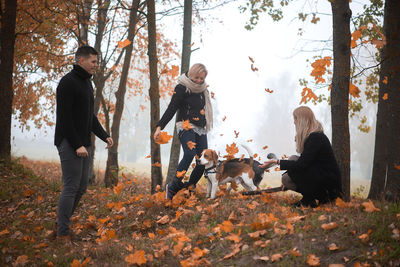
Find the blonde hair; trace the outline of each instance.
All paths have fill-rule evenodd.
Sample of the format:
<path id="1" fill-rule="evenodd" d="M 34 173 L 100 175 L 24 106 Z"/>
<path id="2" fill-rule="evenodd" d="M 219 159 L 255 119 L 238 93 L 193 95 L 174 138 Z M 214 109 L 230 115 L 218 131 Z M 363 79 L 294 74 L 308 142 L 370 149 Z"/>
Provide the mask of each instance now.
<path id="1" fill-rule="evenodd" d="M 323 132 L 323 128 L 321 124 L 315 117 L 313 111 L 309 107 L 305 106 L 300 106 L 293 111 L 293 115 L 295 120 L 296 136 L 295 135 L 296 146 L 296 150 L 298 153 L 302 153 L 304 148 L 304 142 L 309 135 L 313 132 Z"/>
<path id="2" fill-rule="evenodd" d="M 206 77 L 208 73 L 208 72 L 205 66 L 206 65 L 204 65 L 200 63 L 195 63 L 197 64 L 192 65 L 188 72 L 188 77 L 190 78 L 196 75 L 196 74 L 205 73 Z"/>

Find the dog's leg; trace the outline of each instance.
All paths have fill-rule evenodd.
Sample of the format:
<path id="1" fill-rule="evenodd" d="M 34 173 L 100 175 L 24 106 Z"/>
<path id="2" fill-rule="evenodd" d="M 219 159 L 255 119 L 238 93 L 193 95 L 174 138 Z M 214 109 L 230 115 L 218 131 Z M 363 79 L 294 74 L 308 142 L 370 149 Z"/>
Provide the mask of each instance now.
<path id="1" fill-rule="evenodd" d="M 206 197 L 209 198 L 211 193 L 212 183 L 210 179 L 208 177 L 207 179 L 207 190 Z"/>
<path id="2" fill-rule="evenodd" d="M 247 173 L 243 173 L 242 178 L 242 180 L 246 186 L 245 186 L 247 190 L 251 190 L 253 191 L 257 190 L 257 188 L 254 184 L 252 179 L 251 179 Z"/>
<path id="3" fill-rule="evenodd" d="M 217 190 L 218 190 L 218 182 L 215 175 L 211 175 L 213 176 L 209 176 L 211 181 L 211 199 L 215 199 Z"/>

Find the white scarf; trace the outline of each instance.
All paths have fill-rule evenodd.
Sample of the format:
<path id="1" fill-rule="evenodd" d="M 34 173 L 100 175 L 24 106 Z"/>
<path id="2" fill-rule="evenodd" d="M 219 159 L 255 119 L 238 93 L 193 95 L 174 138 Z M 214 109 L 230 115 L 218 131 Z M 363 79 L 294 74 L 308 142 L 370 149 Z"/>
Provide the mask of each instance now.
<path id="1" fill-rule="evenodd" d="M 209 92 L 207 88 L 207 84 L 204 82 L 201 84 L 194 83 L 193 81 L 186 76 L 186 74 L 181 74 L 177 79 L 178 83 L 183 85 L 185 86 L 187 91 L 191 93 L 200 93 L 204 92 L 205 102 L 205 107 L 206 127 L 206 131 L 208 132 L 212 129 L 213 125 L 213 113 L 210 96 Z"/>

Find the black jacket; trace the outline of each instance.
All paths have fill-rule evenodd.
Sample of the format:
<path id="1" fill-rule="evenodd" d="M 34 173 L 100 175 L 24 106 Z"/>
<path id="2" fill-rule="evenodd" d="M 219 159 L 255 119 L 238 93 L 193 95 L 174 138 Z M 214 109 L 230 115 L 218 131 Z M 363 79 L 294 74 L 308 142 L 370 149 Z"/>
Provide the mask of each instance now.
<path id="1" fill-rule="evenodd" d="M 288 170 L 288 174 L 296 185 L 297 191 L 304 195 L 310 196 L 321 201 L 328 200 L 332 200 L 342 195 L 341 182 L 341 174 L 329 140 L 325 134 L 321 132 L 314 132 L 307 137 L 304 143 L 304 149 L 301 155 L 297 161 L 285 160 L 280 160 L 280 166 L 281 170 Z"/>
<path id="2" fill-rule="evenodd" d="M 90 79 L 91 76 L 88 72 L 78 65 L 74 65 L 72 70 L 62 78 L 57 88 L 56 97 L 57 108 L 56 111 L 56 116 L 55 145 L 59 145 L 65 137 L 74 150 L 82 146 L 91 146 L 91 132 L 92 132 L 101 139 L 106 142 L 107 137 L 110 137 L 105 131 L 94 114 L 93 111 L 94 100 L 93 89 Z"/>
<path id="3" fill-rule="evenodd" d="M 204 108 L 205 110 L 205 97 L 204 93 L 193 93 L 187 92 L 185 85 L 178 84 L 175 88 L 174 93 L 168 106 L 165 112 L 160 120 L 157 124 L 162 130 L 165 127 L 175 114 L 178 110 L 177 117 L 177 121 L 188 120 L 194 125 L 201 127 L 205 127 L 206 123 Z"/>

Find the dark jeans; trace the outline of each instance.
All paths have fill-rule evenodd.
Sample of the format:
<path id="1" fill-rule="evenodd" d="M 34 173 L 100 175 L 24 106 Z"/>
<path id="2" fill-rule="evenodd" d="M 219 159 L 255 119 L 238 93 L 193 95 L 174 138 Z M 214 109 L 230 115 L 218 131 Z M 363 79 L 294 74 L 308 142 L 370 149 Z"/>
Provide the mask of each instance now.
<path id="1" fill-rule="evenodd" d="M 196 154 L 199 158 L 203 150 L 207 148 L 207 135 L 199 135 L 192 130 L 184 130 L 179 133 L 179 137 L 184 153 L 183 157 L 179 163 L 177 171 L 187 170 Z M 190 176 L 189 181 L 184 183 L 182 182 L 182 178 L 183 177 L 179 178 L 175 175 L 172 180 L 168 185 L 169 195 L 172 198 L 177 192 L 183 188 L 187 188 L 192 185 L 195 186 L 202 176 L 204 172 L 205 166 L 198 164 L 196 159 L 196 165 Z M 189 140 L 197 144 L 192 150 L 188 147 L 187 143 Z"/>
<path id="2" fill-rule="evenodd" d="M 87 157 L 78 157 L 75 150 L 70 145 L 65 138 L 57 148 L 60 157 L 62 172 L 63 187 L 58 206 L 57 235 L 64 236 L 70 234 L 69 224 L 70 226 L 70 219 L 82 196 L 86 191 L 88 183 L 88 173 L 89 169 L 90 155 Z M 90 152 L 89 146 L 85 148 Z"/>

